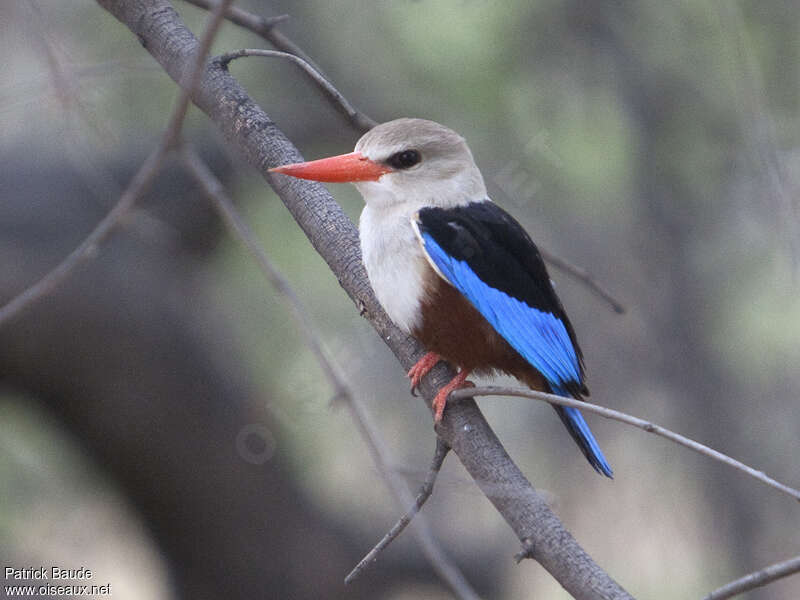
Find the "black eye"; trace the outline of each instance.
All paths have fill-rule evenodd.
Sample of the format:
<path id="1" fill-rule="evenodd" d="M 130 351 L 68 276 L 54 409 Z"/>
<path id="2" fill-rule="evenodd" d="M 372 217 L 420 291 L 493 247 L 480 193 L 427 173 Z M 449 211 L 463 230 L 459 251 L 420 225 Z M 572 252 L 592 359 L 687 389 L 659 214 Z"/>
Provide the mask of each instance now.
<path id="1" fill-rule="evenodd" d="M 392 167 L 398 169 L 406 169 L 415 165 L 421 161 L 421 154 L 416 150 L 405 150 L 394 154 L 387 159 L 387 164 Z"/>

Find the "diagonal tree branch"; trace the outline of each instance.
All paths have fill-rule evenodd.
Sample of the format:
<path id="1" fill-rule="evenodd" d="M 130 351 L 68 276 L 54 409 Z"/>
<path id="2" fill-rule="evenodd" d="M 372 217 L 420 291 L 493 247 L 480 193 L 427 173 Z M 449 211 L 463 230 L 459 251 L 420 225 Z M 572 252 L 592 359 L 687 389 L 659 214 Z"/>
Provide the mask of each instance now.
<path id="1" fill-rule="evenodd" d="M 302 160 L 302 156 L 266 114 L 252 101 L 244 90 L 219 62 L 210 62 L 192 99 L 220 129 L 226 137 L 267 180 L 290 211 L 313 245 L 336 275 L 341 285 L 395 354 L 405 370 L 423 353 L 423 347 L 397 329 L 384 313 L 373 294 L 361 263 L 357 230 L 323 186 L 307 181 L 270 177 L 268 167 Z M 510 458 L 472 400 L 452 406 L 437 430 L 521 541 L 528 540 L 533 548 L 531 554 L 571 594 L 580 600 L 632 598 L 596 564 L 569 533 Z M 100 4 L 132 30 L 145 47 L 175 81 L 179 82 L 197 47 L 197 41 L 166 0 L 97 0 Z M 429 407 L 437 386 L 443 385 L 452 371 L 440 364 L 421 387 Z"/>
<path id="2" fill-rule="evenodd" d="M 367 412 L 350 390 L 325 351 L 323 345 L 297 295 L 287 280 L 271 261 L 256 236 L 239 213 L 220 182 L 196 152 L 189 145 L 183 145 L 180 150 L 182 160 L 213 204 L 236 238 L 240 240 L 257 263 L 265 278 L 286 300 L 300 326 L 307 345 L 316 359 L 334 391 L 333 402 L 342 401 L 347 404 L 377 467 L 383 475 L 399 504 L 408 505 L 410 495 L 405 485 L 388 464 L 388 451 L 381 442 L 376 428 L 368 418 Z M 428 527 L 413 530 L 424 553 L 434 569 L 450 587 L 460 600 L 478 600 L 477 595 L 459 570 L 441 549 Z M 437 437 L 436 458 L 439 468 L 449 448 Z M 423 490 L 432 491 L 434 474 L 427 479 Z M 418 511 L 427 496 L 421 500 L 418 496 L 414 513 Z M 399 535 L 407 522 L 394 535 Z"/>

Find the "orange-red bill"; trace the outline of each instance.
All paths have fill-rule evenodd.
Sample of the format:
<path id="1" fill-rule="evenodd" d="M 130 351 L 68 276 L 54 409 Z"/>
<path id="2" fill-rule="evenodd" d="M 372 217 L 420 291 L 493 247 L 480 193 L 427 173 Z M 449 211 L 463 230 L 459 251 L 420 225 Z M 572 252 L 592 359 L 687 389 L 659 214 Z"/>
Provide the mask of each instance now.
<path id="1" fill-rule="evenodd" d="M 269 169 L 270 172 L 285 174 L 293 177 L 324 182 L 337 182 L 376 181 L 384 174 L 391 172 L 392 168 L 371 160 L 358 152 L 351 153 L 312 161 L 285 165 Z"/>

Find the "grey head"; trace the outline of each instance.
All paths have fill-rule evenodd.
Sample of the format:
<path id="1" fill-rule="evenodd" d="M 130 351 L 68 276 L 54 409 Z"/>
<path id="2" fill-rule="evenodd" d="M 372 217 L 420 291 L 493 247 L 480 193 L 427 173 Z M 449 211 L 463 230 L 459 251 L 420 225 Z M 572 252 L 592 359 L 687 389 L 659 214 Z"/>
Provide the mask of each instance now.
<path id="1" fill-rule="evenodd" d="M 387 208 L 405 206 L 412 208 L 431 205 L 445 207 L 451 207 L 486 199 L 487 195 L 483 178 L 463 137 L 441 124 L 428 120 L 413 118 L 402 118 L 380 124 L 362 136 L 354 149 L 373 161 L 387 165 L 392 171 L 381 176 L 378 181 L 364 181 L 355 183 L 368 205 L 374 205 Z"/>

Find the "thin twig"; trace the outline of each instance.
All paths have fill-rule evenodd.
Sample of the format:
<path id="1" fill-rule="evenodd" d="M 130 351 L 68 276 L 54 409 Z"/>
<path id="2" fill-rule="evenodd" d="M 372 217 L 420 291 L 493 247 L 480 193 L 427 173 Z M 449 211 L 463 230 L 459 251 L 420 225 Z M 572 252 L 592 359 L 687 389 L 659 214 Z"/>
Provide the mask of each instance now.
<path id="1" fill-rule="evenodd" d="M 617 314 L 625 314 L 626 308 L 609 293 L 605 288 L 601 286 L 589 272 L 583 268 L 572 264 L 564 259 L 553 254 L 539 246 L 539 252 L 544 260 L 556 268 L 570 275 L 579 281 L 583 283 L 598 296 L 606 301 Z"/>
<path id="2" fill-rule="evenodd" d="M 264 277 L 286 300 L 300 326 L 307 345 L 316 359 L 334 391 L 333 401 L 349 398 L 351 394 L 346 384 L 329 358 L 299 298 L 287 280 L 271 261 L 254 233 L 236 209 L 221 183 L 193 148 L 185 144 L 181 148 L 180 154 L 184 163 L 236 238 L 240 240 L 256 262 Z"/>
<path id="3" fill-rule="evenodd" d="M 218 56 L 213 60 L 227 69 L 230 62 L 241 57 L 255 56 L 286 59 L 299 66 L 323 92 L 336 108 L 345 115 L 348 120 L 355 124 L 364 119 L 363 115 L 349 103 L 347 99 L 322 75 L 307 61 L 293 54 L 279 51 L 258 49 L 243 49 Z"/>
<path id="4" fill-rule="evenodd" d="M 450 449 L 449 445 L 437 436 L 434 456 L 426 478 L 419 491 L 412 506 L 408 510 L 376 545 L 353 569 L 344 580 L 345 584 L 349 584 L 361 575 L 377 558 L 378 554 L 382 551 L 395 539 L 399 536 L 419 511 L 432 493 L 434 484 L 446 456 Z"/>
<path id="5" fill-rule="evenodd" d="M 233 233 L 244 245 L 256 261 L 264 276 L 287 301 L 299 323 L 306 342 L 335 391 L 334 400 L 344 400 L 350 408 L 351 414 L 371 452 L 374 462 L 386 479 L 393 493 L 401 505 L 408 504 L 409 491 L 388 465 L 388 452 L 379 441 L 380 436 L 366 415 L 365 409 L 359 405 L 327 355 L 299 298 L 287 280 L 273 264 L 255 235 L 237 210 L 220 182 L 197 153 L 187 144 L 180 149 L 182 160 Z M 426 527 L 421 531 L 415 531 L 428 559 L 433 567 L 451 587 L 458 597 L 468 599 L 477 598 L 461 573 L 437 545 L 429 531 Z M 420 493 L 428 490 L 424 498 L 416 497 L 417 510 L 410 514 L 406 523 L 395 533 L 394 538 L 400 533 L 432 492 L 434 473 L 429 475 Z M 449 447 L 437 438 L 437 448 L 434 463 L 437 473 Z"/>
<path id="6" fill-rule="evenodd" d="M 283 15 L 276 17 L 265 17 L 251 13 L 237 7 L 230 7 L 226 17 L 232 22 L 255 33 L 271 43 L 278 50 L 294 55 L 304 60 L 319 74 L 326 79 L 324 72 L 295 42 L 275 27 L 289 17 Z M 353 115 L 349 115 L 350 122 L 359 130 L 366 131 L 374 127 L 378 123 L 362 112 L 358 111 Z M 216 2 L 209 0 L 184 0 L 191 4 L 209 10 L 216 6 Z"/>
<path id="7" fill-rule="evenodd" d="M 270 29 L 286 21 L 290 18 L 288 14 L 277 15 L 270 17 L 266 17 L 249 12 L 239 7 L 234 6 L 230 6 L 225 16 L 228 20 L 265 38 Z M 209 11 L 213 10 L 218 6 L 219 2 L 208 0 L 184 0 L 189 3 Z"/>
<path id="8" fill-rule="evenodd" d="M 145 160 L 116 204 L 81 243 L 54 268 L 37 282 L 22 292 L 0 308 L 0 326 L 31 304 L 53 292 L 83 261 L 95 255 L 97 248 L 106 238 L 149 186 L 161 167 L 162 161 L 178 138 L 189 104 L 192 91 L 200 81 L 205 65 L 205 59 L 217 30 L 224 19 L 223 13 L 232 0 L 223 0 L 209 18 L 190 72 L 189 85 L 182 90 L 158 145 Z"/>
<path id="9" fill-rule="evenodd" d="M 177 140 L 185 115 L 188 110 L 192 96 L 202 79 L 208 53 L 218 30 L 221 25 L 227 11 L 233 0 L 221 0 L 212 12 L 205 29 L 199 40 L 199 44 L 192 63 L 187 85 L 181 87 L 181 92 L 167 130 L 166 134 L 170 136 L 173 143 Z"/>
<path id="10" fill-rule="evenodd" d="M 715 590 L 703 599 L 705 600 L 723 600 L 753 589 L 763 586 L 774 581 L 800 572 L 800 555 L 782 562 L 774 564 L 735 580 Z"/>
<path id="11" fill-rule="evenodd" d="M 722 453 L 667 429 L 644 420 L 619 411 L 582 401 L 537 391 L 517 388 L 494 386 L 487 386 L 454 390 L 449 397 L 453 399 L 464 398 L 471 398 L 477 396 L 509 396 L 529 398 L 549 403 L 575 408 L 637 427 L 646 431 L 665 438 L 741 471 L 762 482 L 793 497 L 800 502 L 800 491 L 790 487 L 771 478 L 762 472 L 755 469 Z"/>
<path id="12" fill-rule="evenodd" d="M 379 470 L 399 501 L 400 506 L 411 506 L 414 500 L 407 486 L 392 475 L 388 458 L 388 451 L 370 418 L 362 402 L 357 396 L 353 396 L 347 404 L 353 418 L 368 446 L 370 452 Z M 459 599 L 478 600 L 479 597 L 459 570 L 444 553 L 434 539 L 424 519 L 424 515 L 420 515 L 411 530 L 426 557 L 436 572 L 450 587 Z M 437 446 L 437 457 L 439 451 Z"/>

